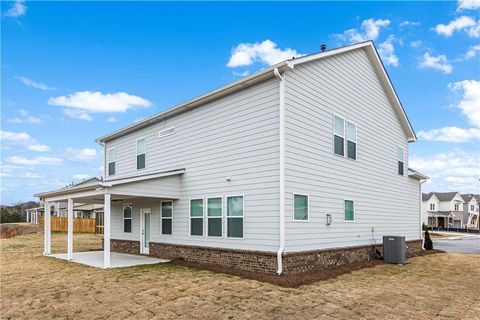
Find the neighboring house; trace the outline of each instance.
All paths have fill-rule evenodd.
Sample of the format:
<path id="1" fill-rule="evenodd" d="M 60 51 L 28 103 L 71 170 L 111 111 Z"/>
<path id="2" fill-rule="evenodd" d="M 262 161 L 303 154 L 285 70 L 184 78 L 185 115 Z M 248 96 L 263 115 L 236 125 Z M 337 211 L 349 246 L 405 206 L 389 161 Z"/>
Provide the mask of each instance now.
<path id="1" fill-rule="evenodd" d="M 372 257 L 374 242 L 381 245 L 384 234 L 406 236 L 410 251 L 421 250 L 421 182 L 428 178 L 408 167 L 409 143 L 416 141 L 416 136 L 402 107 L 373 44 L 370 41 L 282 62 L 221 88 L 97 139 L 104 148 L 105 181 L 89 181 L 84 184 L 36 195 L 44 202 L 68 202 L 69 214 L 75 203 L 104 204 L 104 267 L 110 267 L 110 251 L 144 254 L 170 259 L 177 258 L 255 271 L 296 273 L 324 266 L 368 259 Z M 45 253 L 50 255 L 50 233 L 47 225 Z M 390 206 L 379 199 L 378 194 L 394 202 Z M 71 258 L 73 245 L 69 243 L 68 253 Z"/>
<path id="2" fill-rule="evenodd" d="M 463 198 L 465 202 L 464 209 L 464 215 L 466 218 L 465 224 L 467 229 L 479 230 L 480 228 L 479 210 L 480 198 L 480 194 L 462 194 L 462 198 Z"/>
<path id="3" fill-rule="evenodd" d="M 449 228 L 465 228 L 467 220 L 464 216 L 464 200 L 459 192 L 433 192 L 426 194 L 422 194 L 422 221 L 430 227 Z"/>

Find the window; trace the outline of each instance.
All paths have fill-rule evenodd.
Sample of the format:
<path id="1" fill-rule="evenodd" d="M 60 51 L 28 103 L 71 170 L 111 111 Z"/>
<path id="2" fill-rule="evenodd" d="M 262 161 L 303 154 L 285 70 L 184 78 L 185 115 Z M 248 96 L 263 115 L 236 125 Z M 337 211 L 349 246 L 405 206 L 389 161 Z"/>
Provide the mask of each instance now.
<path id="1" fill-rule="evenodd" d="M 172 201 L 162 201 L 161 204 L 161 231 L 162 235 L 172 235 L 173 203 Z"/>
<path id="2" fill-rule="evenodd" d="M 430 203 L 430 210 L 433 211 L 435 210 L 435 204 L 434 203 Z"/>
<path id="3" fill-rule="evenodd" d="M 344 220 L 347 221 L 354 221 L 355 215 L 355 210 L 354 201 L 350 200 L 345 200 L 344 203 Z"/>
<path id="4" fill-rule="evenodd" d="M 227 199 L 227 237 L 234 238 L 243 238 L 243 229 L 244 213 L 244 209 L 243 196 L 228 196 Z"/>
<path id="5" fill-rule="evenodd" d="M 216 198 L 207 198 L 207 235 L 210 237 L 222 237 L 222 221 L 223 223 L 222 215 L 223 217 L 222 210 L 222 197 Z"/>
<path id="6" fill-rule="evenodd" d="M 335 154 L 339 155 L 344 156 L 344 119 L 341 118 L 337 116 L 334 116 L 334 150 Z"/>
<path id="7" fill-rule="evenodd" d="M 203 218 L 204 214 L 203 205 L 203 199 L 193 199 L 191 200 L 190 201 L 190 235 L 193 236 L 203 236 Z"/>
<path id="8" fill-rule="evenodd" d="M 293 219 L 296 221 L 308 221 L 309 209 L 309 200 L 308 196 L 304 195 L 294 194 L 293 200 L 294 204 L 293 209 Z"/>
<path id="9" fill-rule="evenodd" d="M 435 219 L 432 217 L 428 217 L 428 226 L 430 227 L 435 226 Z"/>
<path id="10" fill-rule="evenodd" d="M 123 216 L 124 232 L 127 233 L 131 233 L 132 231 L 132 204 L 124 204 L 123 207 Z"/>
<path id="11" fill-rule="evenodd" d="M 115 175 L 115 171 L 116 153 L 116 149 L 114 148 L 112 148 L 108 150 L 108 176 Z"/>
<path id="12" fill-rule="evenodd" d="M 470 205 L 470 210 L 473 211 L 475 210 L 475 205 L 473 204 Z"/>
<path id="13" fill-rule="evenodd" d="M 404 175 L 404 152 L 403 148 L 399 147 L 398 147 L 397 151 L 398 169 L 398 174 L 400 175 Z"/>
<path id="14" fill-rule="evenodd" d="M 459 204 L 457 203 L 454 204 L 454 209 L 455 211 L 459 211 Z"/>
<path id="15" fill-rule="evenodd" d="M 356 151 L 357 133 L 357 129 L 356 125 L 347 121 L 346 123 L 347 135 L 347 157 L 351 159 L 356 160 Z"/>
<path id="16" fill-rule="evenodd" d="M 136 143 L 136 154 L 137 154 L 136 158 L 137 166 L 137 170 L 144 169 L 145 167 L 146 146 L 145 138 L 140 138 L 142 139 L 138 139 Z"/>

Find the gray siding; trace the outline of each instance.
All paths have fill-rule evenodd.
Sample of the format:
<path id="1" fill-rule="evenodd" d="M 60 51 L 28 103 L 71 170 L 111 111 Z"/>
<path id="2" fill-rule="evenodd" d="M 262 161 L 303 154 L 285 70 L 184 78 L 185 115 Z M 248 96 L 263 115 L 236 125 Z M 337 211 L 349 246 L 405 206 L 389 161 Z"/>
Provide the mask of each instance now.
<path id="1" fill-rule="evenodd" d="M 116 147 L 116 174 L 112 179 L 142 174 L 185 168 L 185 173 L 178 178 L 182 197 L 174 202 L 174 211 L 173 236 L 160 236 L 159 200 L 147 203 L 152 210 L 152 241 L 158 241 L 190 245 L 200 245 L 244 249 L 276 251 L 278 247 L 279 166 L 278 117 L 278 81 L 273 79 L 268 81 L 183 113 L 107 143 L 106 148 Z M 189 199 L 244 194 L 244 239 L 189 237 Z M 139 240 L 139 208 L 146 204 L 142 203 L 134 208 L 133 234 L 123 234 L 121 218 L 121 205 L 112 206 L 112 238 Z M 136 171 L 136 140 L 146 136 L 146 169 Z M 147 185 L 132 188 L 136 192 L 143 192 L 149 196 L 165 197 L 165 190 L 157 190 Z M 159 131 L 175 125 L 176 134 L 160 138 Z M 132 190 L 131 186 L 125 185 L 125 188 Z"/>
<path id="2" fill-rule="evenodd" d="M 374 234 L 377 241 L 381 241 L 381 235 L 404 235 L 410 240 L 419 238 L 419 181 L 397 174 L 397 145 L 406 149 L 405 158 L 408 159 L 408 143 L 398 120 L 364 51 L 357 50 L 297 66 L 286 74 L 286 251 L 296 251 L 368 244 L 372 243 L 371 227 L 375 228 Z M 357 161 L 342 157 L 333 153 L 333 113 L 357 124 Z M 310 198 L 310 222 L 294 222 L 292 216 L 292 193 L 308 194 Z M 355 222 L 344 222 L 343 199 L 355 200 Z M 333 213 L 333 224 L 326 226 L 326 213 Z"/>

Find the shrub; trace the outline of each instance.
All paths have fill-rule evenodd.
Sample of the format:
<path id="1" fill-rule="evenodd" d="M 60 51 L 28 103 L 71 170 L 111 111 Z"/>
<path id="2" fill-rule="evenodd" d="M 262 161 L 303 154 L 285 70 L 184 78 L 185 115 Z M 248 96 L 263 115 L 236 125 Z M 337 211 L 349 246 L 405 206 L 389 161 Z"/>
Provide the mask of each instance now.
<path id="1" fill-rule="evenodd" d="M 430 237 L 428 230 L 425 231 L 424 240 L 424 249 L 427 250 L 433 250 L 433 243 Z"/>

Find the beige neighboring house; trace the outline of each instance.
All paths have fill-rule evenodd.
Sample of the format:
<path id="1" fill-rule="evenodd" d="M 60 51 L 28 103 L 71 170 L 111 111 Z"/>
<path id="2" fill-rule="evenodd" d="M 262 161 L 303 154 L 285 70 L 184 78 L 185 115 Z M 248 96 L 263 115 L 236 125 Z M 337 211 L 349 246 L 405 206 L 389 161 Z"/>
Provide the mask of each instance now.
<path id="1" fill-rule="evenodd" d="M 459 192 L 432 192 L 427 194 L 422 194 L 422 222 L 431 227 L 437 227 L 446 229 L 449 228 L 465 228 L 466 224 L 466 220 L 464 218 L 464 200 Z"/>
<path id="2" fill-rule="evenodd" d="M 466 218 L 466 228 L 473 230 L 479 230 L 480 228 L 479 210 L 480 196 L 479 194 L 462 194 L 462 198 L 463 198 L 465 202 L 464 209 L 464 215 Z"/>

